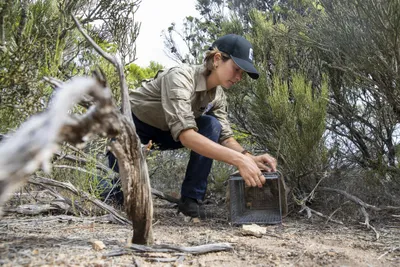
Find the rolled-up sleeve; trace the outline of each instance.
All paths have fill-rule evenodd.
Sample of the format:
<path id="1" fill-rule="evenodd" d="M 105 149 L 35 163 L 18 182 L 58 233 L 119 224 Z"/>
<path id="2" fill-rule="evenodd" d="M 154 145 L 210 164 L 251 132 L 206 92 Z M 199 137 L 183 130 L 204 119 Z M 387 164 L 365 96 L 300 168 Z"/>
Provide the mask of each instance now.
<path id="1" fill-rule="evenodd" d="M 180 68 L 174 70 L 168 75 L 162 76 L 161 91 L 161 100 L 165 115 L 166 122 L 170 130 L 172 136 L 175 141 L 179 141 L 179 135 L 183 130 L 192 129 L 198 131 L 191 105 L 191 97 L 194 92 L 193 83 L 191 75 Z"/>
<path id="2" fill-rule="evenodd" d="M 221 124 L 221 128 L 222 128 L 220 137 L 219 141 L 220 143 L 226 139 L 234 136 L 234 134 L 230 126 L 230 124 L 227 118 L 227 103 L 226 96 L 223 91 L 220 91 L 217 97 L 218 101 L 216 101 L 211 111 L 210 110 L 210 115 L 214 116 Z"/>

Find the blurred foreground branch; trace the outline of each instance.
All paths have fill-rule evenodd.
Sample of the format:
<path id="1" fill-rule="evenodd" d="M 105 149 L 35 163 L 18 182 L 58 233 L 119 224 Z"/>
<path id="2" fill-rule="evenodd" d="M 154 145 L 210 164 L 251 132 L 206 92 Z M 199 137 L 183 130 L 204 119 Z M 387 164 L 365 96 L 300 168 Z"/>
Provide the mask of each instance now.
<path id="1" fill-rule="evenodd" d="M 0 207 L 6 202 L 12 192 L 28 180 L 29 175 L 41 167 L 46 173 L 51 170 L 50 160 L 62 142 L 67 142 L 74 145 L 89 141 L 92 136 L 99 135 L 105 137 L 116 137 L 112 145 L 114 153 L 119 156 L 119 164 L 131 171 L 120 172 L 125 198 L 125 205 L 128 215 L 132 222 L 134 230 L 134 242 L 147 244 L 152 242 L 152 203 L 144 199 L 152 198 L 150 194 L 135 194 L 139 191 L 150 192 L 149 183 L 143 182 L 138 174 L 140 170 L 146 172 L 148 168 L 140 168 L 138 158 L 143 158 L 134 129 L 133 123 L 128 121 L 126 117 L 122 115 L 112 101 L 111 91 L 107 88 L 105 79 L 101 73 L 95 72 L 95 78 L 81 77 L 74 78 L 66 83 L 57 83 L 60 88 L 52 100 L 48 109 L 41 114 L 33 116 L 14 133 L 0 143 L 0 152 L 8 157 L 0 157 Z M 94 105 L 90 107 L 84 115 L 69 116 L 70 111 L 86 94 L 93 99 Z M 140 205 L 145 202 L 151 205 Z"/>

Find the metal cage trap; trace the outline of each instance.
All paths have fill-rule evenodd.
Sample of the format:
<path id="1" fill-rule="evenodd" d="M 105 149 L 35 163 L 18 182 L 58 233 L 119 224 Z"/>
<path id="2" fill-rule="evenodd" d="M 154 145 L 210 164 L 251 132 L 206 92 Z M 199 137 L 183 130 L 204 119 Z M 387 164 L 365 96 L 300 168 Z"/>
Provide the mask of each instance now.
<path id="1" fill-rule="evenodd" d="M 282 222 L 282 214 L 287 212 L 285 186 L 283 179 L 278 172 L 269 173 L 267 172 L 263 172 L 266 182 L 262 188 L 254 187 L 247 187 L 244 182 L 243 178 L 237 173 L 231 175 L 228 183 L 228 187 L 230 198 L 229 205 L 231 222 L 235 225 L 254 223 L 259 224 L 278 224 Z"/>

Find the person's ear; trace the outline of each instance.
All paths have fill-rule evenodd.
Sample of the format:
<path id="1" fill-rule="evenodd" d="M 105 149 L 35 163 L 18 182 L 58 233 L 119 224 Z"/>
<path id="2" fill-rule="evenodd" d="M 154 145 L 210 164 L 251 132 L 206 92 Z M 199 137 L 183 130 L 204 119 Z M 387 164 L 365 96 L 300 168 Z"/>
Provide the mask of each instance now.
<path id="1" fill-rule="evenodd" d="M 218 64 L 219 66 L 221 59 L 222 61 L 222 57 L 221 52 L 220 54 L 219 52 L 215 54 L 213 60 L 214 58 L 214 62 L 213 64 L 214 68 L 218 68 Z"/>

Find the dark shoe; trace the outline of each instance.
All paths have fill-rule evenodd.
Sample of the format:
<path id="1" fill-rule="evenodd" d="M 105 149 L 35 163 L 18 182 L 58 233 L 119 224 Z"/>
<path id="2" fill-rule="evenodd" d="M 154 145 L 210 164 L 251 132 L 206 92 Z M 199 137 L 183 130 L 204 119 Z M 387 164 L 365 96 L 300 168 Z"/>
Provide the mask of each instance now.
<path id="1" fill-rule="evenodd" d="M 207 218 L 204 206 L 201 200 L 194 199 L 186 197 L 181 197 L 181 198 L 178 203 L 178 213 L 181 212 L 186 216 L 189 216 L 193 218 L 199 218 L 203 219 Z"/>

